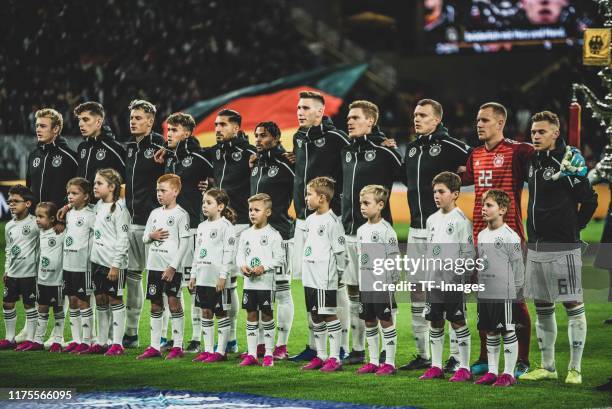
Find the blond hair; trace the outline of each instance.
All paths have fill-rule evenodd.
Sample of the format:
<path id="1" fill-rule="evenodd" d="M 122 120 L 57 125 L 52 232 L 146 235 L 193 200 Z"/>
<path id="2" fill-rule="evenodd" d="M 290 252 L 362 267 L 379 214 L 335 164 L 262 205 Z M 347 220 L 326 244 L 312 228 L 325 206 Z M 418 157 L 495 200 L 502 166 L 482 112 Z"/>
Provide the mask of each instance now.
<path id="1" fill-rule="evenodd" d="M 36 111 L 35 116 L 36 119 L 41 118 L 47 118 L 51 119 L 51 124 L 52 128 L 59 126 L 59 133 L 61 133 L 63 126 L 63 117 L 61 113 L 54 109 L 50 108 L 44 108 Z"/>
<path id="2" fill-rule="evenodd" d="M 322 176 L 314 178 L 307 184 L 307 188 L 310 188 L 315 191 L 316 194 L 324 196 L 328 202 L 331 202 L 335 191 L 335 180 L 329 177 Z"/>
<path id="3" fill-rule="evenodd" d="M 389 197 L 389 193 L 388 189 L 381 185 L 367 185 L 361 189 L 360 194 L 360 198 L 368 194 L 372 194 L 376 202 L 382 202 L 386 207 Z"/>
<path id="4" fill-rule="evenodd" d="M 360 108 L 363 112 L 365 117 L 369 119 L 374 119 L 374 125 L 376 125 L 379 117 L 379 110 L 376 104 L 366 100 L 358 100 L 353 102 L 349 105 L 349 109 Z"/>

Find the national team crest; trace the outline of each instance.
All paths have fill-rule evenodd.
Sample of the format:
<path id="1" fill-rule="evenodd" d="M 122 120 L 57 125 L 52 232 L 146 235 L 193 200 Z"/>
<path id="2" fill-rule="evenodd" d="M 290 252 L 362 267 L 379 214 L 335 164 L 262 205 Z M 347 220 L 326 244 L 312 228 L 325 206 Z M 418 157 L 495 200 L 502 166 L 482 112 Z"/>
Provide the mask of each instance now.
<path id="1" fill-rule="evenodd" d="M 31 230 L 30 226 L 26 226 L 28 225 L 24 226 L 22 230 L 22 234 L 25 236 L 30 235 L 28 234 L 32 231 Z"/>
<path id="2" fill-rule="evenodd" d="M 351 156 L 352 156 L 350 152 L 347 152 L 345 156 L 345 160 L 347 163 L 351 162 Z"/>
<path id="3" fill-rule="evenodd" d="M 276 166 L 271 166 L 268 171 L 268 175 L 269 177 L 273 177 L 277 175 L 279 171 L 279 168 Z"/>
<path id="4" fill-rule="evenodd" d="M 375 243 L 379 241 L 380 240 L 380 236 L 379 236 L 378 232 L 372 232 L 370 239 L 371 239 L 371 242 Z"/>
<path id="5" fill-rule="evenodd" d="M 416 153 L 417 152 L 417 148 L 416 147 L 412 147 L 409 152 L 409 157 L 413 157 Z"/>
<path id="6" fill-rule="evenodd" d="M 237 152 L 233 152 L 232 155 L 231 154 L 233 160 L 237 162 L 241 160 L 242 158 L 242 152 L 238 151 Z"/>
<path id="7" fill-rule="evenodd" d="M 104 159 L 106 155 L 106 150 L 102 148 L 101 148 L 97 150 L 96 155 L 96 159 L 100 161 Z"/>
<path id="8" fill-rule="evenodd" d="M 80 218 L 77 218 L 76 222 L 76 226 L 80 227 L 83 226 L 84 222 L 84 218 L 82 217 L 78 217 Z"/>
<path id="9" fill-rule="evenodd" d="M 144 154 L 145 158 L 149 159 L 153 157 L 154 153 L 154 148 L 149 148 L 145 150 Z"/>
<path id="10" fill-rule="evenodd" d="M 40 165 L 40 158 L 36 157 L 33 161 L 32 166 L 36 168 L 37 167 Z"/>
<path id="11" fill-rule="evenodd" d="M 263 235 L 260 239 L 260 244 L 263 246 L 267 246 L 268 242 L 268 237 L 267 235 Z"/>
<path id="12" fill-rule="evenodd" d="M 365 160 L 369 162 L 373 161 L 374 160 L 376 156 L 376 152 L 374 150 L 370 150 L 365 152 Z"/>
<path id="13" fill-rule="evenodd" d="M 325 231 L 325 225 L 320 225 L 318 228 L 317 232 L 319 236 L 323 236 Z"/>
<path id="14" fill-rule="evenodd" d="M 157 290 L 155 285 L 154 284 L 150 284 L 152 285 L 149 285 L 148 290 L 149 295 L 153 296 L 154 295 L 156 294 Z"/>
<path id="15" fill-rule="evenodd" d="M 316 146 L 320 148 L 324 146 L 326 142 L 326 139 L 323 137 L 320 138 L 315 140 L 314 143 Z"/>
<path id="16" fill-rule="evenodd" d="M 216 238 L 218 234 L 218 230 L 216 229 L 212 229 L 210 233 L 210 237 L 211 239 L 215 239 Z"/>
<path id="17" fill-rule="evenodd" d="M 494 245 L 495 249 L 501 249 L 503 245 L 503 241 L 501 237 L 496 237 L 494 241 Z"/>
<path id="18" fill-rule="evenodd" d="M 430 146 L 429 152 L 430 156 L 434 157 L 439 155 L 441 152 L 441 146 L 438 144 L 434 144 Z"/>
<path id="19" fill-rule="evenodd" d="M 54 238 L 50 238 L 48 241 L 48 246 L 50 247 L 54 247 L 56 244 L 56 239 Z"/>
<path id="20" fill-rule="evenodd" d="M 548 167 L 544 170 L 543 174 L 543 178 L 546 180 L 550 180 L 554 174 L 555 172 L 554 168 L 552 167 Z"/>
<path id="21" fill-rule="evenodd" d="M 454 225 L 451 223 L 449 223 L 446 228 L 446 232 L 448 235 L 452 235 L 454 231 Z"/>
<path id="22" fill-rule="evenodd" d="M 62 157 L 61 155 L 57 155 L 53 157 L 52 164 L 53 167 L 58 167 L 61 165 L 62 161 Z"/>
<path id="23" fill-rule="evenodd" d="M 499 153 L 497 154 L 496 154 L 493 160 L 493 163 L 494 167 L 502 167 L 504 162 L 504 155 L 500 153 Z"/>
<path id="24" fill-rule="evenodd" d="M 187 156 L 181 162 L 184 167 L 190 167 L 192 164 L 193 160 L 192 156 Z"/>
<path id="25" fill-rule="evenodd" d="M 251 172 L 251 176 L 253 176 L 253 177 L 257 175 L 259 170 L 258 166 L 255 166 Z"/>
<path id="26" fill-rule="evenodd" d="M 167 222 L 166 222 L 168 226 L 173 226 L 175 222 L 175 220 L 174 216 L 170 216 L 167 220 Z"/>
<path id="27" fill-rule="evenodd" d="M 109 214 L 105 216 L 105 220 L 106 222 L 110 222 L 112 218 L 111 214 Z"/>
<path id="28" fill-rule="evenodd" d="M 82 149 L 80 153 L 81 160 L 82 159 L 84 159 L 87 153 L 87 150 L 86 149 Z"/>

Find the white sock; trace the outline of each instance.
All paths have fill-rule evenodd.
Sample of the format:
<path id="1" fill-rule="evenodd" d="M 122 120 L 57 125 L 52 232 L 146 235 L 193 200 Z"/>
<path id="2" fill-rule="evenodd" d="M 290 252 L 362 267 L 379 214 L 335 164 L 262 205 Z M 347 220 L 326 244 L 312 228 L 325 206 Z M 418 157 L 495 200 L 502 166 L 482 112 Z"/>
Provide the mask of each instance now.
<path id="1" fill-rule="evenodd" d="M 62 343 L 63 339 L 65 323 L 65 314 L 62 306 L 58 307 L 54 307 L 54 325 L 53 330 L 51 336 L 54 343 Z"/>
<path id="2" fill-rule="evenodd" d="M 237 334 L 236 336 L 237 327 L 238 313 L 240 309 L 237 288 L 235 287 L 231 289 L 231 306 L 228 312 L 228 316 L 230 319 L 230 324 L 228 332 L 227 341 L 232 341 L 236 340 Z"/>
<path id="3" fill-rule="evenodd" d="M 162 317 L 162 330 L 161 334 L 162 338 L 164 338 L 168 339 L 168 328 L 170 320 L 171 313 L 170 312 L 167 296 L 168 295 L 164 294 L 162 296 L 164 309 Z"/>
<path id="4" fill-rule="evenodd" d="M 338 289 L 337 294 L 337 315 L 339 322 L 340 320 L 342 330 L 340 347 L 347 353 L 349 352 L 349 339 L 350 317 L 350 304 L 347 289 L 344 285 Z"/>
<path id="5" fill-rule="evenodd" d="M 160 351 L 161 347 L 161 338 L 163 319 L 163 314 L 162 310 L 157 312 L 151 312 L 150 316 L 151 334 L 151 338 L 150 343 L 151 347 L 152 347 L 158 351 Z"/>
<path id="6" fill-rule="evenodd" d="M 366 337 L 369 355 L 369 362 L 377 366 L 379 365 L 380 342 L 379 337 L 379 330 L 377 326 L 370 328 L 366 328 Z"/>
<path id="7" fill-rule="evenodd" d="M 326 323 L 329 341 L 330 351 L 329 357 L 339 360 L 340 345 L 342 336 L 342 328 L 339 320 L 338 319 Z"/>
<path id="8" fill-rule="evenodd" d="M 470 366 L 470 362 L 471 343 L 470 332 L 468 326 L 464 325 L 465 326 L 455 329 L 456 334 L 458 343 L 459 355 L 460 368 L 464 368 L 469 370 Z"/>
<path id="9" fill-rule="evenodd" d="M 384 347 L 386 352 L 385 363 L 395 367 L 395 359 L 397 343 L 397 335 L 395 325 L 393 325 L 387 328 L 382 328 L 383 336 Z"/>
<path id="10" fill-rule="evenodd" d="M 109 326 L 109 322 L 110 310 L 108 305 L 98 305 L 96 306 L 98 318 L 98 328 L 97 343 L 102 346 L 106 345 L 108 340 Z"/>
<path id="11" fill-rule="evenodd" d="M 217 352 L 221 354 L 225 356 L 227 343 L 229 340 L 231 320 L 228 316 L 217 320 L 217 327 L 218 337 Z"/>
<path id="12" fill-rule="evenodd" d="M 81 321 L 82 337 L 82 343 L 87 345 L 91 345 L 92 341 L 93 319 L 93 312 L 92 308 L 87 308 L 80 311 L 81 316 L 80 323 Z"/>
<path id="13" fill-rule="evenodd" d="M 518 343 L 516 335 L 514 331 L 510 331 L 503 335 L 504 349 L 504 373 L 509 375 L 514 376 L 514 370 L 517 362 L 518 356 Z"/>
<path id="14" fill-rule="evenodd" d="M 456 357 L 454 358 L 458 360 L 459 352 L 458 342 L 456 333 L 449 321 L 448 327 L 449 347 L 449 356 Z"/>
<path id="15" fill-rule="evenodd" d="M 13 306 L 13 309 L 9 309 L 3 308 L 3 314 L 5 326 L 5 336 L 7 340 L 13 342 L 15 338 L 16 326 L 16 310 Z"/>
<path id="16" fill-rule="evenodd" d="M 282 290 L 277 289 L 275 295 L 277 303 L 277 340 L 276 345 L 279 346 L 287 345 L 294 317 L 294 304 L 291 291 L 288 283 L 286 284 L 290 289 Z"/>
<path id="17" fill-rule="evenodd" d="M 565 309 L 568 316 L 568 338 L 571 352 L 570 355 L 570 361 L 567 369 L 574 369 L 579 372 L 581 372 L 581 361 L 586 340 L 587 324 L 584 304 L 570 309 Z"/>
<path id="18" fill-rule="evenodd" d="M 419 356 L 424 359 L 430 359 L 429 342 L 430 327 L 429 322 L 425 319 L 423 314 L 425 303 L 423 302 L 412 302 L 411 308 L 412 322 L 412 331 L 416 346 L 416 350 Z"/>
<path id="19" fill-rule="evenodd" d="M 173 347 L 183 348 L 184 328 L 184 314 L 182 310 L 180 311 L 171 313 L 172 321 L 172 331 Z"/>
<path id="20" fill-rule="evenodd" d="M 442 357 L 444 345 L 444 328 L 435 328 L 431 327 L 430 330 L 431 359 L 432 363 L 432 367 L 436 367 L 442 369 Z"/>
<path id="21" fill-rule="evenodd" d="M 33 341 L 37 324 L 38 313 L 35 307 L 25 310 L 26 318 L 25 329 L 26 327 L 26 340 Z"/>
<path id="22" fill-rule="evenodd" d="M 316 338 L 314 332 L 314 323 L 313 323 L 311 314 L 307 311 L 308 318 L 309 338 L 309 346 L 311 349 L 316 351 L 317 348 L 316 343 Z"/>
<path id="23" fill-rule="evenodd" d="M 70 324 L 72 341 L 78 344 L 82 343 L 81 338 L 81 320 L 80 311 L 78 308 L 74 309 L 70 308 L 69 315 L 70 313 L 70 321 L 69 319 Z"/>
<path id="24" fill-rule="evenodd" d="M 203 333 L 204 345 L 204 352 L 213 353 L 214 351 L 214 322 L 212 319 L 208 319 L 202 318 L 201 321 L 201 328 Z"/>
<path id="25" fill-rule="evenodd" d="M 247 342 L 248 354 L 256 358 L 257 356 L 257 344 L 258 340 L 257 338 L 259 323 L 259 321 L 250 322 L 252 321 L 247 321 L 246 326 Z"/>
<path id="26" fill-rule="evenodd" d="M 546 369 L 553 371 L 555 370 L 555 345 L 557 334 L 557 328 L 555 312 L 555 305 L 550 306 L 540 307 L 536 306 L 537 319 L 536 324 L 536 333 L 540 350 L 541 350 L 542 366 Z"/>
<path id="27" fill-rule="evenodd" d="M 126 309 L 126 328 L 125 335 L 134 336 L 138 334 L 139 321 L 144 301 L 144 295 L 142 285 L 142 273 L 135 271 L 128 271 L 126 282 L 127 286 Z"/>
<path id="28" fill-rule="evenodd" d="M 262 316 L 261 312 L 258 313 L 259 318 L 258 337 L 258 345 L 264 345 L 264 332 Z"/>
<path id="29" fill-rule="evenodd" d="M 201 341 L 201 309 L 195 305 L 195 294 L 191 294 L 189 295 L 191 302 L 191 314 L 192 330 L 192 334 L 191 339 L 194 341 Z"/>
<path id="30" fill-rule="evenodd" d="M 501 339 L 498 334 L 494 335 L 487 335 L 486 346 L 487 351 L 488 371 L 489 372 L 497 376 L 499 371 L 499 359 L 501 344 Z M 514 338 L 516 339 L 516 335 Z"/>
<path id="31" fill-rule="evenodd" d="M 321 360 L 325 361 L 327 358 L 327 327 L 324 321 L 320 323 L 313 323 L 313 329 L 316 347 L 317 355 Z"/>
<path id="32" fill-rule="evenodd" d="M 126 318 L 126 312 L 125 305 L 122 303 L 111 306 L 112 310 L 113 340 L 113 344 L 121 345 L 122 343 L 123 336 L 125 332 Z"/>
<path id="33" fill-rule="evenodd" d="M 264 335 L 265 353 L 266 356 L 272 356 L 274 347 L 275 333 L 275 323 L 273 319 L 267 322 L 262 322 L 264 331 Z"/>
<path id="34" fill-rule="evenodd" d="M 47 329 L 49 317 L 49 313 L 42 313 L 42 312 L 38 314 L 37 326 L 35 331 L 34 342 L 41 344 L 45 343 L 44 342 L 44 338 Z"/>
<path id="35" fill-rule="evenodd" d="M 364 351 L 365 347 L 365 321 L 359 318 L 359 307 L 360 309 L 359 295 L 349 295 L 350 305 L 350 319 L 352 334 L 352 350 L 357 351 Z"/>

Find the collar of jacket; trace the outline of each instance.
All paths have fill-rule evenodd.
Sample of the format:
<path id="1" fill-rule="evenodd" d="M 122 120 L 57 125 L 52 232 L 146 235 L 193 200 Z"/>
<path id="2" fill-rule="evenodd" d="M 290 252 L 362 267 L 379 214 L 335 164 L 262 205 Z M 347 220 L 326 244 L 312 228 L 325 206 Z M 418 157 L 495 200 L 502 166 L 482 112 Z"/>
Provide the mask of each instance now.
<path id="1" fill-rule="evenodd" d="M 380 145 L 383 141 L 387 139 L 384 134 L 376 124 L 373 128 L 371 133 L 360 137 L 351 138 L 351 147 L 360 147 L 369 144 L 370 142 L 376 145 Z"/>
<path id="2" fill-rule="evenodd" d="M 553 150 L 539 151 L 538 150 L 536 154 L 539 161 L 546 160 L 544 159 L 552 157 L 556 159 L 560 162 L 565 154 L 566 144 L 564 140 L 559 136 L 557 139 L 555 148 Z"/>
<path id="3" fill-rule="evenodd" d="M 58 147 L 64 148 L 68 148 L 68 145 L 66 140 L 63 136 L 59 135 L 61 136 L 56 137 L 54 141 L 47 144 L 42 143 L 40 142 L 38 143 L 38 147 L 41 151 L 45 152 L 54 150 Z"/>
<path id="4" fill-rule="evenodd" d="M 115 140 L 116 139 L 114 133 L 113 133 L 111 128 L 107 125 L 103 125 L 101 129 L 101 131 L 100 135 L 96 138 L 92 138 L 84 137 L 85 142 L 88 144 L 92 145 L 97 143 L 101 141 L 111 140 Z"/>
<path id="5" fill-rule="evenodd" d="M 262 164 L 266 164 L 272 161 L 274 158 L 281 157 L 286 151 L 283 146 L 279 143 L 278 145 L 270 149 L 262 151 L 257 154 L 258 163 Z"/>
<path id="6" fill-rule="evenodd" d="M 328 116 L 324 116 L 320 125 L 311 127 L 306 129 L 300 128 L 305 131 L 305 135 L 307 139 L 313 140 L 318 139 L 325 135 L 325 133 L 331 130 L 335 130 L 336 128 L 332 121 Z"/>
<path id="7" fill-rule="evenodd" d="M 243 136 L 237 135 L 237 136 L 228 141 L 220 142 L 217 144 L 218 148 L 225 152 L 229 152 L 234 151 L 236 147 L 243 149 L 247 148 L 248 142 Z"/>
<path id="8" fill-rule="evenodd" d="M 174 151 L 174 156 L 181 157 L 185 157 L 189 155 L 193 152 L 198 152 L 201 148 L 201 146 L 198 139 L 192 136 L 191 136 L 183 140 L 178 143 Z M 167 143 L 165 145 L 167 148 Z"/>
<path id="9" fill-rule="evenodd" d="M 417 141 L 421 144 L 425 144 L 433 142 L 446 137 L 450 137 L 447 128 L 445 128 L 443 124 L 439 123 L 435 130 L 431 134 L 425 135 L 418 135 Z"/>

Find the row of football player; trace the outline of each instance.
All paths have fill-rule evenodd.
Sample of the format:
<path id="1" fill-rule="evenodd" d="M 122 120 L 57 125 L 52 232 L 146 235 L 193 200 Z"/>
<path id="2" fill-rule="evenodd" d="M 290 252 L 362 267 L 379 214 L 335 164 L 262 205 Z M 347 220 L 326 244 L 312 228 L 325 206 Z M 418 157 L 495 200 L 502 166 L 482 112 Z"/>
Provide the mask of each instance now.
<path id="1" fill-rule="evenodd" d="M 79 304 L 86 313 L 88 298 L 79 293 L 78 285 L 87 288 L 88 269 L 74 273 L 69 254 L 80 251 L 73 248 L 75 238 L 80 243 L 89 243 L 87 236 L 93 234 L 91 253 L 93 284 L 99 311 L 110 303 L 113 313 L 114 340 L 106 355 L 121 355 L 125 311 L 122 302 L 122 268 L 127 262 L 127 212 L 118 201 L 119 174 L 111 170 L 101 170 L 96 176 L 93 195 L 99 200 L 94 208 L 87 206 L 90 193 L 85 179 L 73 179 L 68 186 L 68 196 L 73 208 L 69 213 L 66 232 L 58 236 L 53 229 L 54 213 L 51 203 L 37 205 L 36 222 L 41 229 L 38 274 L 39 316 L 34 338 L 17 346 L 17 350 L 41 350 L 51 304 L 61 313 L 62 285 L 48 285 L 62 280 L 62 269 L 66 292 L 79 298 Z M 315 212 L 308 217 L 305 230 L 307 235 L 302 268 L 307 310 L 312 316 L 318 355 L 303 369 L 340 370 L 341 325 L 336 314 L 338 283 L 344 269 L 344 229 L 329 207 L 335 184 L 330 178 L 316 178 L 308 184 L 306 199 L 308 207 Z M 196 248 L 189 287 L 196 290 L 196 302 L 201 307 L 205 349 L 195 360 L 209 362 L 224 361 L 229 323 L 226 312 L 231 296 L 225 285 L 230 275 L 235 252 L 234 212 L 229 208 L 226 192 L 214 189 L 205 193 L 202 208 L 207 220 L 198 227 Z M 151 345 L 138 359 L 160 357 L 162 294 L 167 294 L 172 316 L 175 347 L 170 350 L 169 359 L 182 356 L 183 313 L 180 302 L 181 273 L 177 271 L 189 245 L 189 216 L 176 202 L 180 187 L 180 177 L 166 174 L 158 180 L 157 193 L 161 207 L 150 214 L 143 240 L 150 244 L 147 265 L 149 273 L 147 298 L 151 300 Z M 265 345 L 264 367 L 273 365 L 274 324 L 272 310 L 275 275 L 282 274 L 286 256 L 279 233 L 266 223 L 271 211 L 271 198 L 261 193 L 249 198 L 249 215 L 252 226 L 240 236 L 236 262 L 245 278 L 243 308 L 247 310 L 247 337 L 249 349 L 240 365 L 257 364 L 257 331 L 261 311 Z M 502 222 L 511 200 L 503 191 L 491 190 L 483 198 L 483 216 L 489 226 L 478 235 L 479 243 L 503 243 L 502 251 L 489 255 L 493 265 L 513 265 L 511 270 L 489 268 L 487 277 L 504 282 L 516 282 L 522 275 L 523 263 L 519 236 Z M 432 183 L 438 212 L 428 218 L 429 243 L 462 243 L 457 249 L 456 258 L 473 257 L 470 222 L 456 206 L 461 181 L 457 175 L 447 172 L 437 176 Z M 425 318 L 431 322 L 432 367 L 420 378 L 429 379 L 443 377 L 441 370 L 444 318 L 448 316 L 459 339 L 460 367 L 450 381 L 470 380 L 469 365 L 470 335 L 464 319 L 463 300 L 454 293 L 440 292 L 438 301 L 429 303 Z M 396 309 L 393 294 L 389 292 L 388 303 L 368 303 L 361 299 L 361 318 L 366 321 L 370 359 L 357 373 L 395 374 L 394 358 L 397 341 L 392 311 Z M 488 367 L 495 368 L 499 357 L 500 333 L 503 332 L 506 353 L 504 373 L 498 379 L 496 372 L 490 371 L 476 383 L 510 386 L 514 383 L 513 371 L 516 361 L 517 347 L 508 305 L 503 303 L 481 303 L 479 307 L 479 329 L 487 330 L 491 348 Z M 372 243 L 372 237 L 394 247 L 387 255 L 397 254 L 397 238 L 390 224 L 382 219 L 381 213 L 388 201 L 388 192 L 383 186 L 366 186 L 360 194 L 361 213 L 368 222 L 357 230 L 360 243 Z M 15 227 L 19 223 L 34 218 L 27 213 L 32 200 L 26 187 L 18 186 L 11 190 L 9 200 L 16 219 L 7 225 L 7 254 L 9 258 L 7 271 L 15 271 L 19 266 L 11 266 L 23 253 L 32 253 L 18 233 L 37 242 L 37 236 L 27 224 Z M 103 352 L 106 342 L 100 338 L 91 346 L 91 317 L 82 328 L 84 342 L 74 349 L 82 353 Z M 28 281 L 7 277 L 5 305 L 27 287 Z M 378 319 L 383 330 L 387 361 L 379 366 Z M 15 332 L 14 321 L 9 320 L 4 345 L 9 348 Z M 213 314 L 218 318 L 219 349 L 214 353 Z M 107 320 L 98 320 L 100 335 L 108 334 Z M 433 245 L 425 251 L 432 257 L 440 254 Z M 31 316 L 33 307 L 26 304 L 26 318 Z M 330 353 L 327 360 L 327 340 L 325 332 L 329 333 Z M 66 257 L 62 268 L 62 246 Z M 89 244 L 81 248 L 88 252 Z"/>

